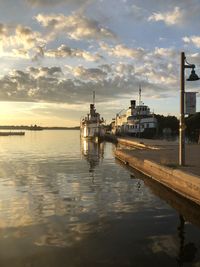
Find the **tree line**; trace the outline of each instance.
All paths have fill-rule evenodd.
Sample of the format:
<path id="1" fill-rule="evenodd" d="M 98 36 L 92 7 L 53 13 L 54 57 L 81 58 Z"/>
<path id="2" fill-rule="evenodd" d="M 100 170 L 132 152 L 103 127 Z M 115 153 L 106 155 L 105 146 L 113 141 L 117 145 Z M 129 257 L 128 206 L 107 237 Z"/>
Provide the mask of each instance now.
<path id="1" fill-rule="evenodd" d="M 168 116 L 161 115 L 157 114 L 155 114 L 156 120 L 157 118 L 158 124 L 157 134 L 160 138 L 161 137 L 166 133 L 167 133 L 173 136 L 177 136 L 179 132 L 179 119 L 178 121 L 177 117 L 168 115 Z M 189 116 L 185 118 L 186 129 L 185 130 L 186 137 L 192 141 L 198 141 L 200 132 L 200 112 L 198 112 L 193 115 L 189 115 Z"/>

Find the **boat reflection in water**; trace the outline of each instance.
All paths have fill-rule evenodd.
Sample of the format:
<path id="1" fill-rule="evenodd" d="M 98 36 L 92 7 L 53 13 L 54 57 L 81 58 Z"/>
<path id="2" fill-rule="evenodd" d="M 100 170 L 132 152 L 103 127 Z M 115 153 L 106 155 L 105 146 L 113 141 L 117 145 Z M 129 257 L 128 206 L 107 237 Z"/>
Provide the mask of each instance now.
<path id="1" fill-rule="evenodd" d="M 85 158 L 89 164 L 89 172 L 93 173 L 95 168 L 103 158 L 104 150 L 104 142 L 96 142 L 91 140 L 85 139 L 81 139 L 81 153 L 83 156 L 83 158 Z"/>

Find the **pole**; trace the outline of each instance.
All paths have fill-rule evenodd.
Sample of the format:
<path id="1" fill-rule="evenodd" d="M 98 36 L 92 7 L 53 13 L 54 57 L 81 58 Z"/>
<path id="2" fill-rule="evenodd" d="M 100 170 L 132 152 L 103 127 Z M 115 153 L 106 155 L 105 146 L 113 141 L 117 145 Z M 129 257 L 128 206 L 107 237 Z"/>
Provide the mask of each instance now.
<path id="1" fill-rule="evenodd" d="M 140 114 L 140 108 L 142 107 L 140 107 L 142 103 L 141 100 L 141 85 L 139 85 L 139 133 L 138 137 L 140 138 L 141 127 L 140 123 L 141 119 L 140 116 L 141 112 Z"/>
<path id="2" fill-rule="evenodd" d="M 181 61 L 180 80 L 180 116 L 179 135 L 179 164 L 180 166 L 184 166 L 185 164 L 185 116 L 184 103 L 185 85 L 185 75 L 184 71 L 185 67 L 185 56 L 184 52 L 181 52 Z"/>
<path id="3" fill-rule="evenodd" d="M 93 104 L 95 104 L 95 91 L 93 91 Z"/>
<path id="4" fill-rule="evenodd" d="M 139 85 L 139 105 L 141 105 L 141 85 Z"/>

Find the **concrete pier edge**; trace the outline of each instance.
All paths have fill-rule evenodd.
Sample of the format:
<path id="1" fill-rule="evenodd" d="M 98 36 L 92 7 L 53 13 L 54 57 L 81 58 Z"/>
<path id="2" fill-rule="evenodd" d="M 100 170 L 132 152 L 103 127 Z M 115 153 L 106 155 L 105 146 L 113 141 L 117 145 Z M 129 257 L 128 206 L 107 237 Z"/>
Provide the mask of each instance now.
<path id="1" fill-rule="evenodd" d="M 150 149 L 154 150 L 161 149 L 155 146 L 145 144 L 142 142 L 138 142 L 131 140 L 129 140 L 125 138 L 119 138 L 118 136 L 117 141 L 118 143 L 129 147 L 132 147 L 140 149 Z"/>
<path id="2" fill-rule="evenodd" d="M 196 175 L 176 169 L 169 168 L 153 161 L 145 159 L 141 160 L 134 156 L 130 155 L 126 152 L 119 149 L 115 150 L 115 157 L 126 164 L 135 169 L 141 172 L 147 176 L 176 192 L 184 197 L 189 199 L 200 205 L 200 177 Z"/>

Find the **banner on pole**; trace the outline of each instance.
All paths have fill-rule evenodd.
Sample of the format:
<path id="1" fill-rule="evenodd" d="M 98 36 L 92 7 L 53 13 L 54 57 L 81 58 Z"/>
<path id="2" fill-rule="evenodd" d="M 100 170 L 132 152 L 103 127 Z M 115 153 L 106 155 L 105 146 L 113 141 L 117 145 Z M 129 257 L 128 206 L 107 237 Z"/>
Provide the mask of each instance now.
<path id="1" fill-rule="evenodd" d="M 196 92 L 186 92 L 185 95 L 185 114 L 192 115 L 190 114 L 195 114 L 196 112 Z"/>

